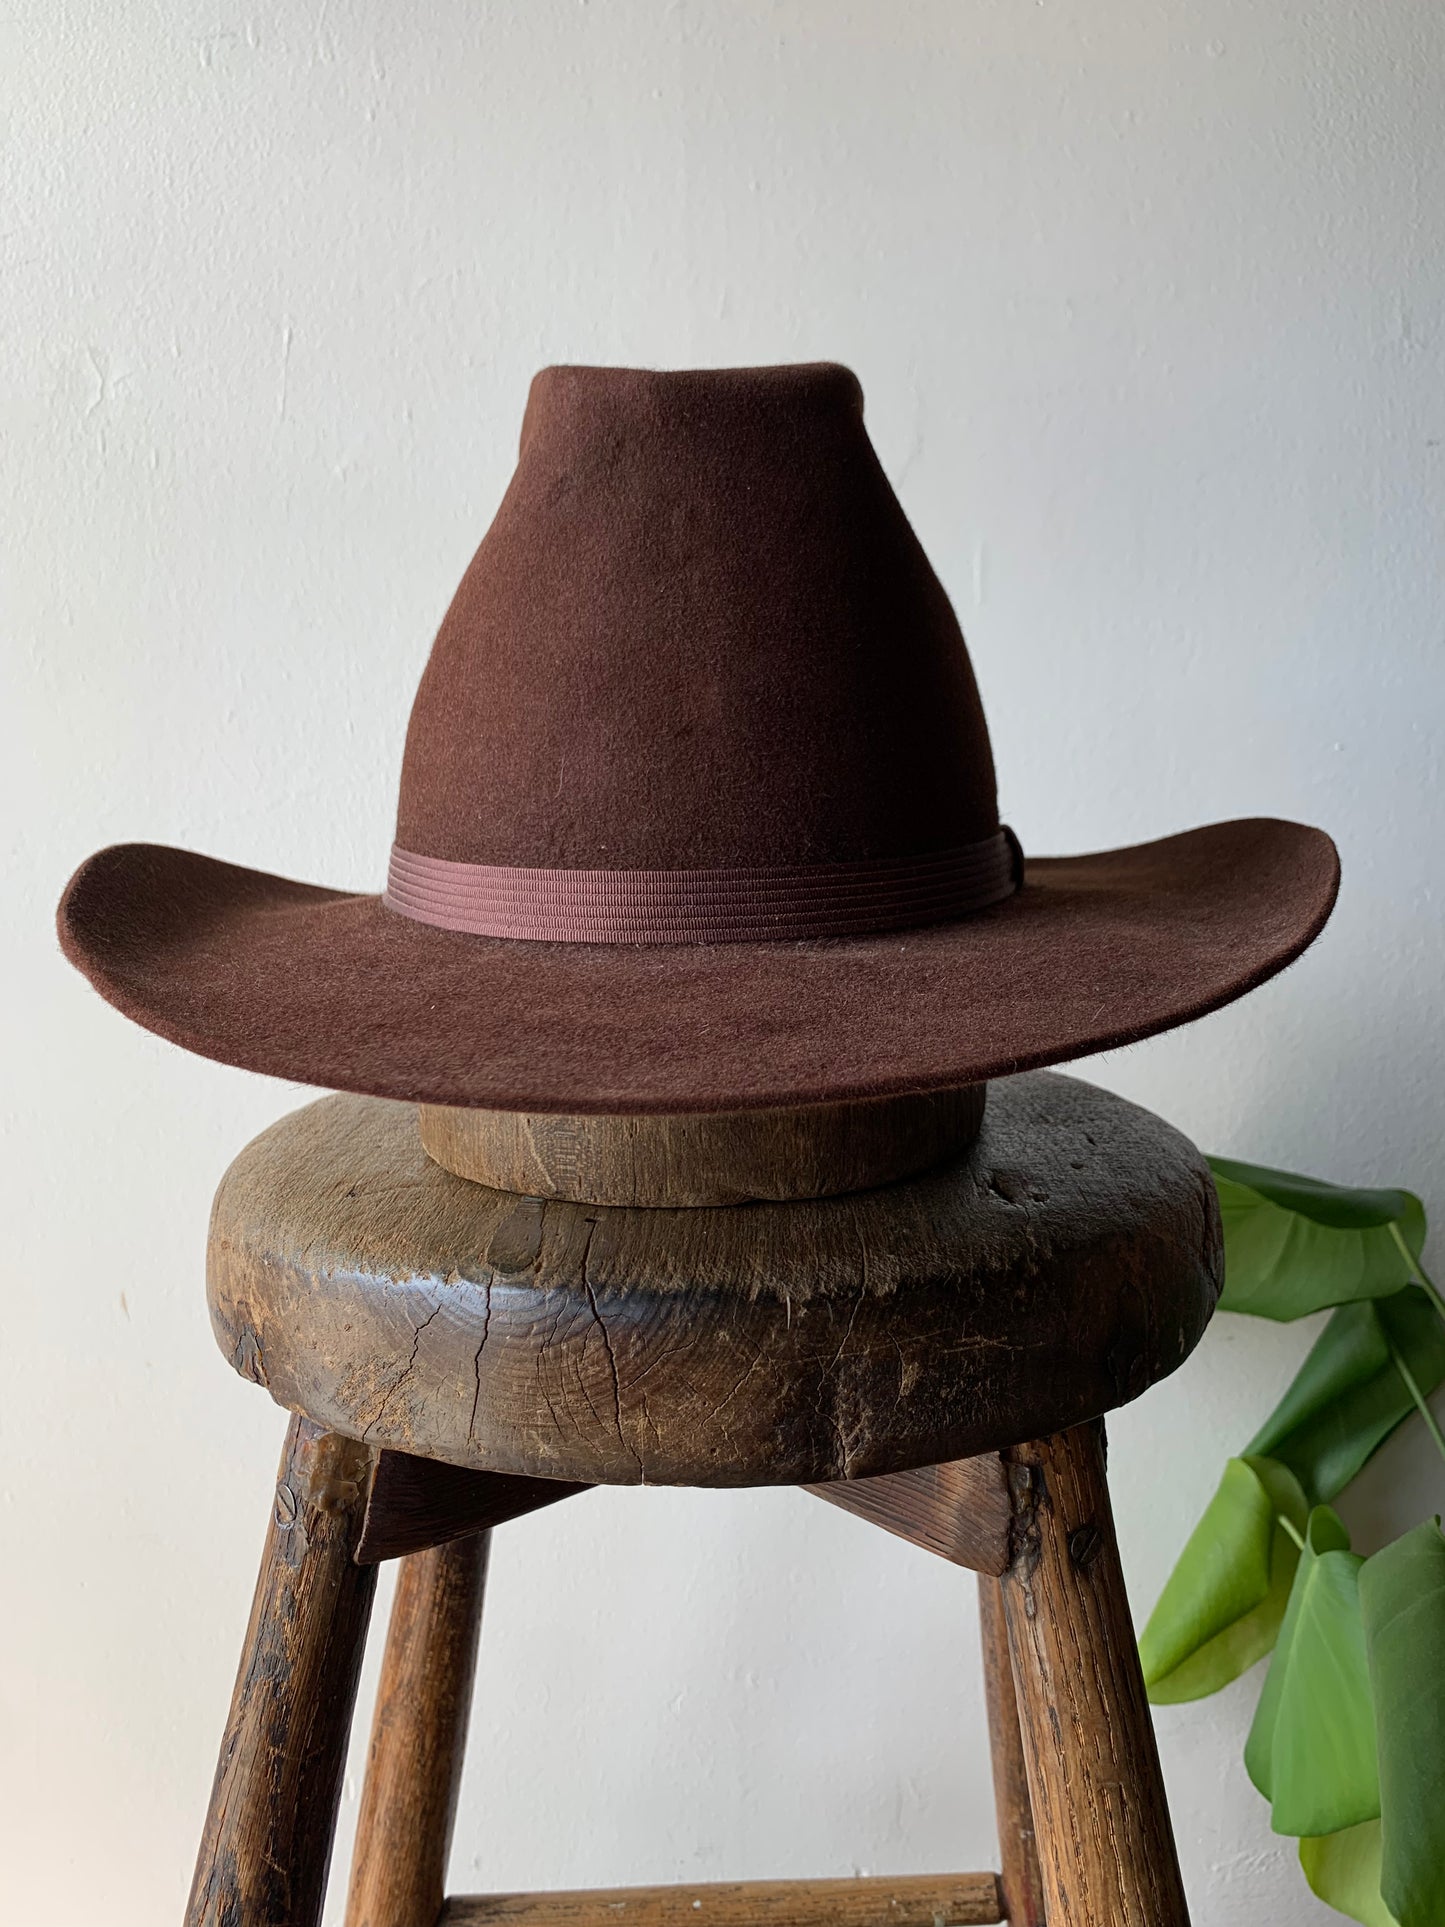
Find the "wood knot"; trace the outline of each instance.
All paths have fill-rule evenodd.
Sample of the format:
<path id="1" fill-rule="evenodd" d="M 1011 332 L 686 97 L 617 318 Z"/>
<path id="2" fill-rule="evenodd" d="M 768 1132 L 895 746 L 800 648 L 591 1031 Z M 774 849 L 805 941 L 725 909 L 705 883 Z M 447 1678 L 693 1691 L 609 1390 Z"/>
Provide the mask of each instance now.
<path id="1" fill-rule="evenodd" d="M 326 1432 L 306 1420 L 297 1461 L 301 1490 L 307 1504 L 324 1513 L 342 1512 L 354 1505 L 363 1488 L 369 1481 L 371 1454 L 365 1445 L 341 1434 Z"/>
<path id="2" fill-rule="evenodd" d="M 1032 1467 L 1015 1461 L 1009 1464 L 1007 1470 L 1008 1484 L 1016 1512 L 1031 1508 L 1036 1504 L 1035 1484 Z"/>
<path id="3" fill-rule="evenodd" d="M 997 1169 L 990 1173 L 988 1180 L 989 1189 L 997 1196 L 1010 1205 L 1021 1207 L 1031 1203 L 1047 1203 L 1048 1192 L 1025 1174 L 1005 1169 Z"/>
<path id="4" fill-rule="evenodd" d="M 1041 1534 L 1039 1508 L 1045 1497 L 1042 1479 L 1034 1467 L 1016 1461 L 1008 1462 L 1007 1475 L 1012 1514 L 1009 1529 L 1009 1564 L 1026 1585 L 1038 1564 L 1041 1552 Z M 1033 1612 L 1031 1590 L 1026 1608 L 1031 1617 Z"/>
<path id="5" fill-rule="evenodd" d="M 360 1489 L 357 1481 L 352 1479 L 336 1478 L 318 1481 L 310 1496 L 318 1511 L 325 1513 L 338 1513 L 351 1510 L 356 1504 Z"/>
<path id="6" fill-rule="evenodd" d="M 1121 1336 L 1111 1349 L 1107 1359 L 1107 1364 L 1121 1403 L 1128 1403 L 1139 1397 L 1148 1386 L 1152 1376 L 1147 1351 L 1139 1346 L 1131 1336 Z"/>
<path id="7" fill-rule="evenodd" d="M 233 1368 L 242 1376 L 264 1388 L 268 1388 L 268 1380 L 263 1358 L 256 1336 L 249 1328 L 242 1332 L 234 1350 L 232 1358 Z"/>
<path id="8" fill-rule="evenodd" d="M 1087 1568 L 1099 1554 L 1103 1541 L 1099 1528 L 1092 1523 L 1087 1523 L 1075 1529 L 1069 1536 L 1068 1548 L 1072 1564 L 1081 1569 Z"/>

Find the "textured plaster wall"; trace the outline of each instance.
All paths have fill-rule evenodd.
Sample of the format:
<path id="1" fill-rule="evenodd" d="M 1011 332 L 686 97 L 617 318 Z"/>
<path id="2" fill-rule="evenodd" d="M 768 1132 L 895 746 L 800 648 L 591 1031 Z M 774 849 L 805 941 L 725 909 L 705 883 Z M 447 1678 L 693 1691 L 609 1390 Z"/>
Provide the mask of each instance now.
<path id="1" fill-rule="evenodd" d="M 302 1093 L 187 1057 L 124 1025 L 60 962 L 49 923 L 73 863 L 111 839 L 173 840 L 294 875 L 373 888 L 383 872 L 406 709 L 435 624 L 504 487 L 530 373 L 553 358 L 687 365 L 834 355 L 860 371 L 877 445 L 964 618 L 993 725 L 1006 812 L 1035 852 L 1109 846 L 1233 813 L 1280 812 L 1327 824 L 1342 844 L 1346 883 L 1335 923 L 1305 962 L 1245 1005 L 1089 1069 L 1218 1148 L 1349 1178 L 1413 1182 L 1445 1223 L 1441 990 L 1445 396 L 1445 14 L 1426 0 L 1214 0 L 533 1 L 16 3 L 0 19 L 0 636 L 4 667 L 4 1278 L 0 1328 L 0 1918 L 14 1927 L 178 1919 L 242 1632 L 282 1419 L 213 1349 L 200 1265 L 210 1189 L 232 1152 Z M 452 1883 L 463 1888 L 984 1866 L 993 1856 L 971 1582 L 800 1494 L 605 1493 L 507 1529 L 497 1549 Z M 1301 1358 L 1309 1333 L 1220 1321 L 1190 1365 L 1113 1425 L 1116 1497 L 1130 1586 L 1146 1611 L 1198 1506 Z M 1238 1764 L 1253 1689 L 1158 1720 L 1185 1865 L 1201 1927 L 1323 1921 Z M 1351 1515 L 1370 1544 L 1441 1503 L 1439 1467 L 1399 1440 Z"/>

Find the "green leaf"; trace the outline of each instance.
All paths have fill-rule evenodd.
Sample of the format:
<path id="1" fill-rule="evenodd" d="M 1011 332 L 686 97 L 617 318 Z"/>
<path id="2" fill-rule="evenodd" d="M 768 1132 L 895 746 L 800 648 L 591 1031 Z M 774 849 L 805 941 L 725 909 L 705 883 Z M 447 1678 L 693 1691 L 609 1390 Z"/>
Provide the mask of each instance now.
<path id="1" fill-rule="evenodd" d="M 1445 1379 L 1445 1326 L 1420 1288 L 1411 1285 L 1392 1297 L 1340 1307 L 1331 1317 L 1275 1411 L 1245 1449 L 1247 1454 L 1271 1457 L 1290 1467 L 1312 1504 L 1328 1502 L 1343 1489 L 1388 1435 L 1414 1410 L 1413 1401 L 1391 1359 L 1390 1346 L 1398 1350 L 1427 1394 Z"/>
<path id="2" fill-rule="evenodd" d="M 1407 1191 L 1390 1188 L 1344 1188 L 1318 1179 L 1230 1159 L 1211 1157 L 1208 1161 L 1215 1174 L 1249 1188 L 1272 1203 L 1322 1225 L 1343 1229 L 1365 1229 L 1382 1226 L 1423 1212 L 1419 1199 Z"/>
<path id="3" fill-rule="evenodd" d="M 1285 1611 L 1299 1550 L 1276 1516 L 1282 1512 L 1302 1534 L 1309 1514 L 1305 1497 L 1291 1471 L 1266 1458 L 1238 1458 L 1228 1461 L 1219 1488 L 1185 1546 L 1140 1638 L 1140 1655 L 1150 1699 L 1158 1705 L 1196 1699 L 1221 1689 L 1272 1648 Z"/>
<path id="4" fill-rule="evenodd" d="M 1401 1927 L 1438 1927 L 1445 1918 L 1445 1543 L 1437 1519 L 1422 1524 L 1366 1561 L 1358 1585 L 1376 1714 L 1382 1815 L 1382 1891 Z"/>
<path id="5" fill-rule="evenodd" d="M 1333 1908 L 1368 1927 L 1400 1927 L 1384 1903 L 1380 1890 L 1381 1854 L 1381 1821 L 1372 1820 L 1330 1835 L 1300 1839 L 1299 1856 L 1306 1879 L 1315 1894 Z"/>
<path id="6" fill-rule="evenodd" d="M 1403 1190 L 1353 1190 L 1228 1159 L 1211 1158 L 1224 1228 L 1225 1284 L 1219 1308 L 1288 1321 L 1327 1307 L 1395 1293 L 1410 1281 L 1413 1272 L 1390 1227 L 1397 1226 L 1408 1248 L 1418 1256 L 1426 1236 L 1425 1212 L 1418 1198 Z"/>
<path id="7" fill-rule="evenodd" d="M 1349 1550 L 1349 1538 L 1337 1515 L 1322 1505 L 1311 1514 L 1285 1617 L 1245 1751 L 1245 1764 L 1255 1785 L 1271 1803 L 1274 1831 L 1298 1836 L 1331 1834 L 1380 1815 L 1374 1712 L 1359 1605 L 1358 1575 L 1364 1560 Z"/>

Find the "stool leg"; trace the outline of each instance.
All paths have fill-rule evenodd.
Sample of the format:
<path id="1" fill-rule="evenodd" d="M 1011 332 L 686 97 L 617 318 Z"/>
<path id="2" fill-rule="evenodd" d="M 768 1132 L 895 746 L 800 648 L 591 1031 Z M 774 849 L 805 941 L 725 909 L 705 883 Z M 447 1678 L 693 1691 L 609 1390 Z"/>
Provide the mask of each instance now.
<path id="1" fill-rule="evenodd" d="M 1188 1927 L 1188 1917 L 1151 1720 L 1118 1556 L 1104 1466 L 1102 1424 L 1092 1423 L 1006 1452 L 1014 1514 L 1015 1557 L 1001 1584 L 1049 1927 Z"/>
<path id="2" fill-rule="evenodd" d="M 369 1449 L 296 1417 L 288 1430 L 265 1549 L 185 1920 L 187 1927 L 314 1927 L 320 1919 L 359 1670 L 375 1585 L 375 1570 L 352 1563 L 364 1513 L 371 1458 Z"/>
<path id="3" fill-rule="evenodd" d="M 986 1700 L 1001 1862 L 1001 1882 L 1006 1917 L 1012 1927 L 1045 1927 L 1042 1880 L 1036 1847 L 1012 1666 L 999 1579 L 981 1572 L 978 1579 Z"/>
<path id="4" fill-rule="evenodd" d="M 346 1918 L 347 1927 L 434 1927 L 443 1905 L 446 1866 L 458 1796 L 472 1690 L 490 1532 L 480 1531 L 402 1560 L 380 1682 L 358 1828 Z"/>

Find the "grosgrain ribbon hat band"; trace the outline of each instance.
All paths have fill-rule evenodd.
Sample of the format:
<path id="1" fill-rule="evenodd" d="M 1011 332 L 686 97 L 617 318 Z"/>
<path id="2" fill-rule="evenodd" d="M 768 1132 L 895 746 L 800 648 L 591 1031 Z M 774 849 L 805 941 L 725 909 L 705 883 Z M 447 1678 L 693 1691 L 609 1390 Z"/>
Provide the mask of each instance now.
<path id="1" fill-rule="evenodd" d="M 388 908 L 417 922 L 474 935 L 549 942 L 616 944 L 660 944 L 777 941 L 870 934 L 946 922 L 995 905 L 1013 894 L 1022 878 L 1022 855 L 1012 831 L 1004 827 L 981 841 L 917 857 L 842 864 L 701 870 L 632 870 L 536 869 L 466 863 L 425 856 L 393 846 L 384 901 Z"/>

